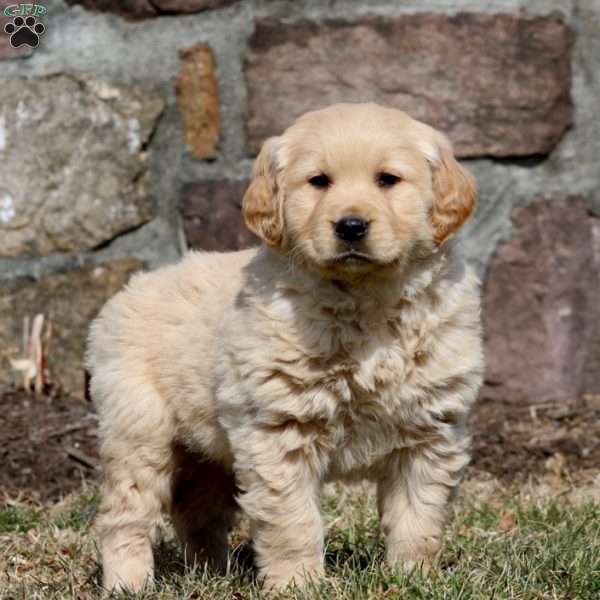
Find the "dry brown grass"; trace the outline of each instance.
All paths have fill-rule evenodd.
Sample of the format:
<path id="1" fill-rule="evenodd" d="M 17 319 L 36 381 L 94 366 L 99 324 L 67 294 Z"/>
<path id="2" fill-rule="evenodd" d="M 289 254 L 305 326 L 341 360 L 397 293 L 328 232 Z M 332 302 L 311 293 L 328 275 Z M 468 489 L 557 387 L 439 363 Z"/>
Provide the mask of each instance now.
<path id="1" fill-rule="evenodd" d="M 366 599 L 407 597 L 442 599 L 455 598 L 592 599 L 600 596 L 600 481 L 591 480 L 587 487 L 573 489 L 566 480 L 518 489 L 506 489 L 494 480 L 466 481 L 456 505 L 456 516 L 449 531 L 439 570 L 430 578 L 396 573 L 382 566 L 382 544 L 377 532 L 377 521 L 372 495 L 368 489 L 332 489 L 323 502 L 329 528 L 327 552 L 328 578 L 304 591 L 290 589 L 278 597 L 301 599 L 316 598 Z M 0 599 L 5 600 L 87 600 L 101 596 L 96 550 L 90 528 L 98 498 L 96 487 L 88 486 L 57 505 L 37 506 L 13 500 L 0 507 Z M 257 599 L 266 596 L 255 581 L 249 565 L 234 567 L 229 577 L 214 577 L 210 573 L 186 569 L 168 523 L 165 528 L 165 540 L 157 550 L 157 584 L 155 590 L 138 596 L 149 600 L 186 599 Z M 232 536 L 232 545 L 242 557 L 248 549 L 248 540 L 243 525 Z"/>

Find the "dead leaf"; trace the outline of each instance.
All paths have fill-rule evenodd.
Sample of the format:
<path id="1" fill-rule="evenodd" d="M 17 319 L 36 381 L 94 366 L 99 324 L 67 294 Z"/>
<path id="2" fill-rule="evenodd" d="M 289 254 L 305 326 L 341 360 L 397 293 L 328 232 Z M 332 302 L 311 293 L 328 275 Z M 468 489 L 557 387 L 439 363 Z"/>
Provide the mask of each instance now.
<path id="1" fill-rule="evenodd" d="M 567 464 L 567 459 L 565 455 L 561 452 L 557 452 L 546 460 L 545 465 L 544 464 L 546 470 L 557 477 L 561 477 L 564 475 Z"/>
<path id="2" fill-rule="evenodd" d="M 584 402 L 592 409 L 600 411 L 600 394 L 584 394 L 583 397 Z"/>
<path id="3" fill-rule="evenodd" d="M 510 511 L 506 511 L 502 516 L 499 523 L 499 527 L 503 532 L 508 533 L 512 532 L 517 529 L 517 522 L 514 513 Z"/>

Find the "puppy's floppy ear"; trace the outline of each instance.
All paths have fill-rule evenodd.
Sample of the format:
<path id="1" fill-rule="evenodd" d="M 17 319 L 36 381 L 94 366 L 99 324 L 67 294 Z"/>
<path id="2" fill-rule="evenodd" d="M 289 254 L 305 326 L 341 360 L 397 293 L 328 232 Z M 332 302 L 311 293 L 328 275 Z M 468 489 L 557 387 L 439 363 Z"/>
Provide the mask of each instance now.
<path id="1" fill-rule="evenodd" d="M 277 153 L 281 137 L 273 137 L 266 140 L 254 164 L 252 181 L 244 196 L 242 209 L 245 222 L 249 229 L 271 246 L 280 246 L 283 236 L 283 192 L 281 185 L 279 171 L 281 170 L 277 158 Z"/>
<path id="2" fill-rule="evenodd" d="M 435 196 L 435 201 L 431 216 L 435 242 L 439 246 L 455 234 L 458 229 L 468 220 L 475 210 L 477 198 L 477 191 L 475 181 L 471 174 L 460 166 L 454 156 L 451 144 L 445 136 L 436 131 L 438 155 L 430 158 L 433 170 L 433 189 Z"/>

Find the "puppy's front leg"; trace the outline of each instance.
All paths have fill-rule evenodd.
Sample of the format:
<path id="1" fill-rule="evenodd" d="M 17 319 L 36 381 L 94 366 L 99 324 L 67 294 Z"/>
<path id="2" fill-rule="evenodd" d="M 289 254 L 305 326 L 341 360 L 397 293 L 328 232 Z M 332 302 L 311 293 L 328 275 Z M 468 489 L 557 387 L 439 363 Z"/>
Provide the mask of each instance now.
<path id="1" fill-rule="evenodd" d="M 308 454 L 309 450 L 301 447 L 290 448 L 286 442 L 298 436 L 289 425 L 280 431 L 275 428 L 270 432 L 253 431 L 245 436 L 243 444 L 237 444 L 235 467 L 238 484 L 244 492 L 238 500 L 250 518 L 253 538 L 259 572 L 267 587 L 281 588 L 292 582 L 301 585 L 307 577 L 320 577 L 323 573 L 323 529 L 319 506 L 320 482 Z"/>
<path id="2" fill-rule="evenodd" d="M 393 453 L 386 462 L 383 475 L 378 482 L 378 505 L 382 527 L 385 538 L 387 563 L 391 566 L 398 566 L 408 571 L 416 567 L 425 571 L 429 569 L 440 548 L 449 505 L 453 493 L 460 480 L 462 471 L 469 461 L 468 442 L 466 438 L 452 442 L 448 441 L 422 448 L 400 450 Z"/>

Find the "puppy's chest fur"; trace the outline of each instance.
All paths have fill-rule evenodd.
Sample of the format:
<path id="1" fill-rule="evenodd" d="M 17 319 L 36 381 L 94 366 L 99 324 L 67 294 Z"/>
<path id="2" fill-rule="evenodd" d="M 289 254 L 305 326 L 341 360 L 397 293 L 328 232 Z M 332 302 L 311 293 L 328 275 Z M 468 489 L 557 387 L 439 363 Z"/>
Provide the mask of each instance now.
<path id="1" fill-rule="evenodd" d="M 396 449 L 410 447 L 423 442 L 434 433 L 435 426 L 427 416 L 427 408 L 415 400 L 415 395 L 424 401 L 424 394 L 419 393 L 413 382 L 423 378 L 417 373 L 422 369 L 419 346 L 425 342 L 418 331 L 408 330 L 399 312 L 393 312 L 375 321 L 356 315 L 352 318 L 320 323 L 321 331 L 320 347 L 331 345 L 327 350 L 310 357 L 300 356 L 292 369 L 289 364 L 279 366 L 279 376 L 293 380 L 297 375 L 297 366 L 309 362 L 299 399 L 304 406 L 297 417 L 313 425 L 313 434 L 309 437 L 313 443 L 330 457 L 329 473 L 331 477 L 346 476 L 367 467 Z"/>
<path id="2" fill-rule="evenodd" d="M 283 294 L 261 314 L 268 318 L 256 330 L 257 336 L 253 344 L 235 348 L 229 355 L 238 384 L 247 396 L 244 401 L 245 417 L 270 430 L 280 430 L 290 452 L 319 453 L 319 464 L 328 463 L 327 476 L 333 478 L 363 476 L 365 471 L 396 449 L 413 447 L 434 439 L 452 426 L 439 418 L 441 413 L 431 392 L 438 378 L 444 379 L 450 374 L 437 371 L 430 357 L 444 324 L 431 306 L 431 299 L 423 298 L 419 304 L 399 300 L 396 305 L 383 308 L 375 302 L 360 307 L 354 304 L 331 306 L 303 302 L 299 308 L 297 298 Z M 242 408 L 227 401 L 226 412 Z"/>

